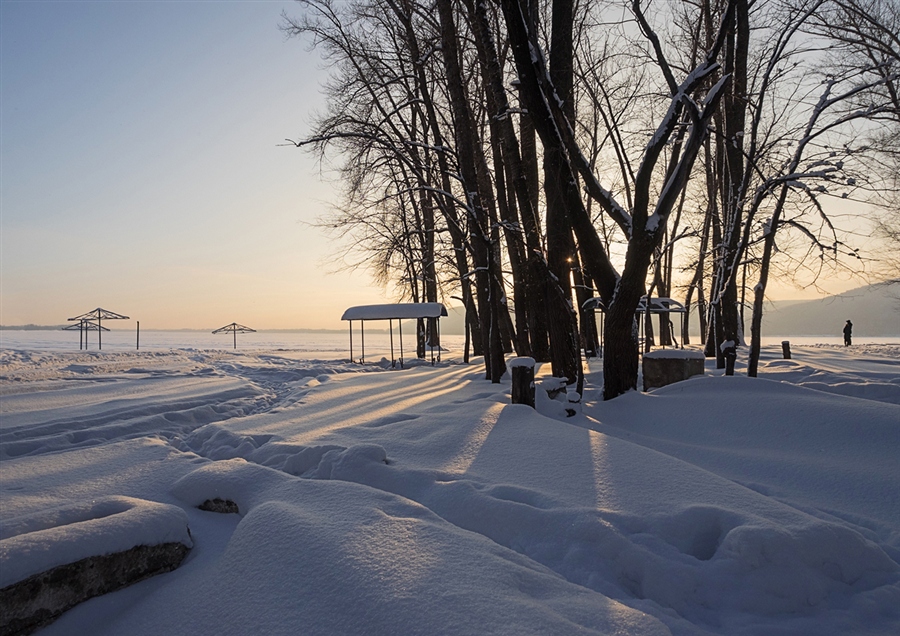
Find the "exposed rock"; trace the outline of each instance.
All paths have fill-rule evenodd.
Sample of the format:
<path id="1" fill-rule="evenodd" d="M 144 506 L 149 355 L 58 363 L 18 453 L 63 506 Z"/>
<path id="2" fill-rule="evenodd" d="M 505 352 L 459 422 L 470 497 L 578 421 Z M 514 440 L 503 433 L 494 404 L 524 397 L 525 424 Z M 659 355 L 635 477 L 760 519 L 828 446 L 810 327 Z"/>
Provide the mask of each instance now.
<path id="1" fill-rule="evenodd" d="M 155 575 L 173 570 L 179 566 L 189 551 L 188 547 L 179 542 L 149 546 L 137 546 L 128 550 L 108 555 L 89 557 L 76 562 L 56 567 L 0 589 L 0 605 L 2 612 L 0 619 L 0 636 L 16 636 L 30 634 L 35 630 L 52 622 L 64 612 L 85 600 L 114 591 Z"/>
<path id="2" fill-rule="evenodd" d="M 230 500 L 224 500 L 220 498 L 216 498 L 212 499 L 208 499 L 197 507 L 201 510 L 227 514 L 232 513 L 239 514 L 239 510 L 237 504 Z"/>

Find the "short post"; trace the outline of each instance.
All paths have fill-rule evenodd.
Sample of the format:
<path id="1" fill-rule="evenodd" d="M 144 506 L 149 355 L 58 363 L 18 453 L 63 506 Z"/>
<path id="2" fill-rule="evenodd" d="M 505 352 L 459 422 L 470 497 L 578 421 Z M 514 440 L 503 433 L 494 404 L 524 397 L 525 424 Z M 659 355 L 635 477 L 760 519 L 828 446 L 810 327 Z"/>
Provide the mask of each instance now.
<path id="1" fill-rule="evenodd" d="M 140 323 L 141 322 L 137 321 L 136 336 L 136 350 L 139 350 L 140 332 Z"/>
<path id="2" fill-rule="evenodd" d="M 736 346 L 737 346 L 735 342 L 731 340 L 726 340 L 719 346 L 725 358 L 725 376 L 733 376 L 734 374 L 735 363 L 737 355 Z"/>
<path id="3" fill-rule="evenodd" d="M 512 380 L 511 389 L 511 404 L 523 404 L 534 408 L 535 404 L 535 395 L 534 372 L 535 360 L 530 357 L 518 357 L 510 360 L 508 365 L 511 369 L 511 376 Z"/>
<path id="4" fill-rule="evenodd" d="M 402 330 L 402 320 L 398 320 L 399 338 L 400 358 L 399 363 L 402 370 L 404 367 L 404 361 L 403 363 L 404 357 L 403 347 Z"/>
<path id="5" fill-rule="evenodd" d="M 786 340 L 781 343 L 782 344 L 783 358 L 790 360 L 791 358 L 790 342 Z"/>

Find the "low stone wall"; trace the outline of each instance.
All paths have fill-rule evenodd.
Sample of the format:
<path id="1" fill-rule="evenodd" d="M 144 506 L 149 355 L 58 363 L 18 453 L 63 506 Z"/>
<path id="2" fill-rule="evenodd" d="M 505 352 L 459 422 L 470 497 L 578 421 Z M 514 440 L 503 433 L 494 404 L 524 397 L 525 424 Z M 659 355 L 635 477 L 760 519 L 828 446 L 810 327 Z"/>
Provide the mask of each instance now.
<path id="1" fill-rule="evenodd" d="M 113 591 L 154 575 L 172 570 L 179 566 L 193 545 L 185 511 L 177 506 L 122 496 L 109 496 L 86 500 L 77 500 L 66 505 L 37 510 L 29 514 L 6 519 L 0 533 L 0 636 L 17 636 L 27 634 L 53 621 L 65 611 L 90 598 Z"/>
<path id="2" fill-rule="evenodd" d="M 705 355 L 699 351 L 671 349 L 673 350 L 659 350 L 647 353 L 643 357 L 642 367 L 643 379 L 643 391 L 661 387 L 699 375 L 704 375 Z"/>

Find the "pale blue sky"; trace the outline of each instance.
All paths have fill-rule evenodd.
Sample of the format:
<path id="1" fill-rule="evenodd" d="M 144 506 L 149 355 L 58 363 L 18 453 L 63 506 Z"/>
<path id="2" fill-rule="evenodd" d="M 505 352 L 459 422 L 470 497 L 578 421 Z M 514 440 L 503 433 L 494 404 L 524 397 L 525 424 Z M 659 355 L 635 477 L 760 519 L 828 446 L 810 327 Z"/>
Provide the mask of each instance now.
<path id="1" fill-rule="evenodd" d="M 387 301 L 364 273 L 328 275 L 335 245 L 307 224 L 326 211 L 332 187 L 321 180 L 313 160 L 302 151 L 277 144 L 308 132 L 311 113 L 322 104 L 317 87 L 324 77 L 320 62 L 303 41 L 287 40 L 277 28 L 282 10 L 297 14 L 300 5 L 278 1 L 1 2 L 2 92 L 0 176 L 2 324 L 58 324 L 98 305 L 139 319 L 146 328 L 213 327 L 235 321 L 260 328 L 341 327 L 340 314 L 347 305 Z"/>
<path id="2" fill-rule="evenodd" d="M 282 11 L 297 15 L 301 6 L 282 0 L 0 1 L 0 324 L 55 324 L 99 306 L 140 319 L 144 328 L 215 327 L 235 321 L 257 328 L 342 328 L 339 317 L 346 306 L 392 301 L 364 272 L 332 274 L 338 248 L 309 223 L 327 211 L 333 187 L 320 179 L 314 160 L 303 151 L 277 144 L 308 134 L 312 111 L 323 107 L 318 87 L 325 76 L 319 60 L 302 41 L 285 39 L 278 27 Z M 781 292 L 771 288 L 773 297 L 815 296 L 789 288 Z M 831 292 L 858 286 L 859 281 L 832 281 Z"/>

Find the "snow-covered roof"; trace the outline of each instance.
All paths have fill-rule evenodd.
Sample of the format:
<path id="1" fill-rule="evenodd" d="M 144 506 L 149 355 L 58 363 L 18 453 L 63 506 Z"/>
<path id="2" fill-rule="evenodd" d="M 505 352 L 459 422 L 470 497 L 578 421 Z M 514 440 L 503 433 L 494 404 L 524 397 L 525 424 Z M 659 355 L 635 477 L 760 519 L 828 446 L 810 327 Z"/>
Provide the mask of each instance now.
<path id="1" fill-rule="evenodd" d="M 650 301 L 650 313 L 685 313 L 685 308 L 683 304 L 676 300 L 665 297 L 653 297 Z M 606 308 L 600 297 L 592 297 L 583 303 L 583 309 L 587 310 L 598 309 L 606 312 Z M 647 296 L 641 298 L 635 311 L 643 313 L 647 311 Z"/>
<path id="2" fill-rule="evenodd" d="M 431 318 L 437 318 L 448 315 L 447 311 L 442 303 L 396 303 L 392 304 L 357 306 L 348 308 L 342 316 L 341 320 L 377 320 Z"/>
<path id="3" fill-rule="evenodd" d="M 660 349 L 644 353 L 643 356 L 646 360 L 648 358 L 663 359 L 697 359 L 704 360 L 705 358 L 703 351 L 686 349 L 671 349 Z"/>

